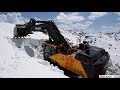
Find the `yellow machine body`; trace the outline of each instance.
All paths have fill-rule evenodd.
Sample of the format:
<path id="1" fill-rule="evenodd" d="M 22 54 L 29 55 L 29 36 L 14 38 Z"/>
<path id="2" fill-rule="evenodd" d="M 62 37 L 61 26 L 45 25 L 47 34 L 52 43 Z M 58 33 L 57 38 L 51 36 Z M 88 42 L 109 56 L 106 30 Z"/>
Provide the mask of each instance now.
<path id="1" fill-rule="evenodd" d="M 81 76 L 87 78 L 87 75 L 80 61 L 79 61 L 72 57 L 72 55 L 66 55 L 60 53 L 50 56 L 50 59 L 54 60 L 56 62 L 62 67 L 78 75 L 79 76 Z"/>

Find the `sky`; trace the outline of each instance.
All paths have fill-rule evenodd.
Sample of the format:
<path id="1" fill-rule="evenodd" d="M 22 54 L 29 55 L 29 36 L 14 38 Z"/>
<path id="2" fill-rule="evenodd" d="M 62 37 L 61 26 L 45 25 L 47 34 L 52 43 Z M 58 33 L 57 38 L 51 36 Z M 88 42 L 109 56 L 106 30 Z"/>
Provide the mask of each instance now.
<path id="1" fill-rule="evenodd" d="M 30 18 L 34 18 L 40 20 L 54 20 L 57 26 L 64 29 L 68 29 L 80 31 L 91 32 L 111 32 L 120 31 L 120 12 L 0 12 L 0 22 L 6 22 L 15 24 L 19 23 L 23 23 L 29 21 Z"/>

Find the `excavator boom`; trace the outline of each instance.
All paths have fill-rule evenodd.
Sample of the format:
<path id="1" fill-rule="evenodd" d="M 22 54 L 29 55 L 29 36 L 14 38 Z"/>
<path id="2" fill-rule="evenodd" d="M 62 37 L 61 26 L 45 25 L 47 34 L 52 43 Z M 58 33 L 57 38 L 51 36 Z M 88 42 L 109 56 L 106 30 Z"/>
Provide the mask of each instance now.
<path id="1" fill-rule="evenodd" d="M 44 43 L 43 48 L 43 55 L 45 60 L 48 60 L 53 62 L 64 69 L 64 71 L 70 72 L 72 76 L 81 76 L 86 78 L 90 78 L 97 77 L 101 74 L 105 74 L 107 68 L 106 65 L 108 62 L 110 57 L 108 53 L 104 49 L 93 46 L 91 46 L 87 43 L 81 43 L 80 42 L 79 47 L 73 46 L 75 47 L 70 47 L 69 43 L 68 43 L 55 24 L 54 21 L 50 20 L 46 21 L 42 21 L 33 19 L 29 19 L 31 20 L 27 23 L 22 25 L 19 24 L 18 23 L 14 29 L 14 38 L 19 38 L 27 36 L 28 34 L 32 34 L 32 32 L 43 32 L 43 33 L 48 35 L 49 36 L 49 40 Z"/>
<path id="2" fill-rule="evenodd" d="M 37 21 L 34 19 L 30 19 L 30 21 L 26 24 L 21 25 L 17 24 L 16 27 L 17 27 L 17 31 L 15 29 L 15 32 L 18 32 L 14 35 L 14 37 L 18 37 L 16 38 L 21 37 L 27 36 L 27 35 L 32 33 L 33 30 L 34 32 L 37 31 L 42 32 L 48 34 L 49 38 L 49 40 L 53 40 L 53 42 L 55 42 L 59 44 L 64 44 L 64 48 L 65 48 L 67 52 L 69 47 L 70 48 L 69 44 L 68 43 L 65 39 L 61 34 L 59 30 L 55 24 L 54 21 L 50 20 L 51 21 L 43 21 L 37 20 Z"/>

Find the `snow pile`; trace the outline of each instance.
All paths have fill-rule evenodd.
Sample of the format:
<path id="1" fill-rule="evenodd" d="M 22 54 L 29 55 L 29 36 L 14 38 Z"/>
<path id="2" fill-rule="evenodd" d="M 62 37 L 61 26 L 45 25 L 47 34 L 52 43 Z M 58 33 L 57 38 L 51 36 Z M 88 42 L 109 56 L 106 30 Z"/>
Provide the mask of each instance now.
<path id="1" fill-rule="evenodd" d="M 32 35 L 26 37 L 26 39 L 17 39 L 19 40 L 13 39 L 13 32 L 14 24 L 12 24 L 0 22 L 0 33 L 1 31 L 0 38 L 1 43 L 0 46 L 0 77 L 3 78 L 69 78 L 62 73 L 65 73 L 56 66 L 57 67 L 55 67 L 48 62 L 44 60 L 42 60 L 42 54 L 41 49 L 42 51 L 41 44 L 46 39 L 48 39 L 48 36 L 41 33 L 36 33 Z"/>

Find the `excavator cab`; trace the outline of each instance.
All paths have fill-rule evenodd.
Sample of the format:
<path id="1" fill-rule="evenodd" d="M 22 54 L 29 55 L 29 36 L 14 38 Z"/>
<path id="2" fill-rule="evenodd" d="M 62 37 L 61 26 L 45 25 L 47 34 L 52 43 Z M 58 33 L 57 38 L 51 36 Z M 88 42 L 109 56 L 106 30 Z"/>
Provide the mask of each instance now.
<path id="1" fill-rule="evenodd" d="M 79 50 L 76 55 L 75 58 L 76 59 L 80 61 L 83 67 L 86 72 L 88 77 L 98 77 L 100 75 L 104 75 L 106 71 L 107 68 L 105 67 L 107 64 L 110 57 L 108 53 L 108 51 L 107 53 L 104 49 L 93 46 L 91 46 L 87 44 L 82 43 L 82 45 L 81 43 L 78 49 Z"/>

